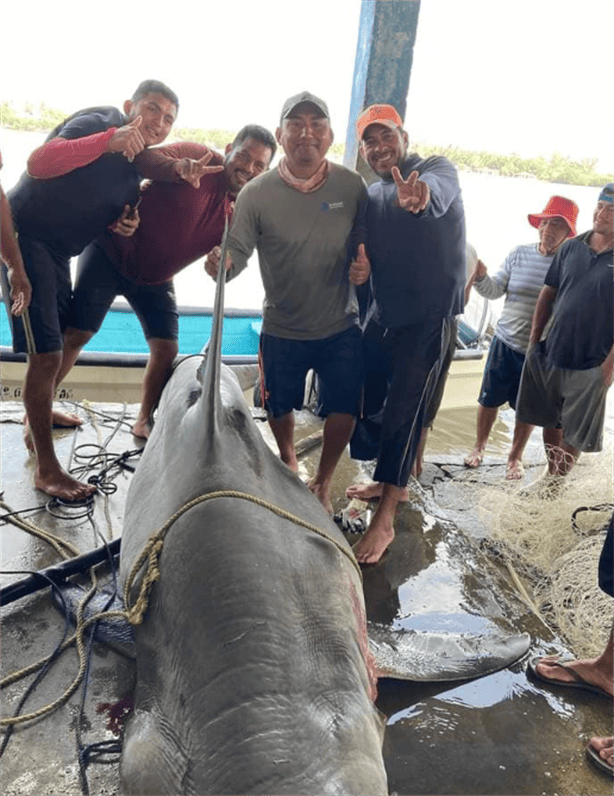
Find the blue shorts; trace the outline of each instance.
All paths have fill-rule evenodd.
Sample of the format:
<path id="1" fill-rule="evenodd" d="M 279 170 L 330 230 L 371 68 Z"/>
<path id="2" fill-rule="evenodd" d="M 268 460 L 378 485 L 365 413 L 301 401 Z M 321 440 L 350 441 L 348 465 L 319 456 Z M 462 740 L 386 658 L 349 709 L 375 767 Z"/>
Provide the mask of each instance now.
<path id="1" fill-rule="evenodd" d="M 483 406 L 489 408 L 499 407 L 508 402 L 513 409 L 515 408 L 525 355 L 511 348 L 495 336 L 491 344 L 483 376 L 478 402 Z"/>
<path id="2" fill-rule="evenodd" d="M 178 314 L 173 281 L 155 285 L 143 285 L 137 284 L 124 277 L 100 247 L 94 243 L 87 247 L 79 259 L 69 324 L 73 328 L 84 331 L 98 332 L 113 301 L 119 295 L 124 296 L 139 319 L 147 340 L 152 338 L 178 341 Z"/>
<path id="3" fill-rule="evenodd" d="M 263 395 L 265 408 L 272 417 L 279 418 L 288 414 L 294 409 L 300 410 L 304 404 L 305 382 L 309 370 L 313 369 L 318 377 L 319 403 L 317 413 L 321 418 L 333 413 L 343 413 L 358 416 L 363 380 L 363 361 L 360 329 L 355 326 L 348 330 L 324 339 L 312 340 L 301 340 L 281 338 L 262 333 L 260 339 L 260 361 L 262 373 Z"/>
<path id="4" fill-rule="evenodd" d="M 44 243 L 20 234 L 19 243 L 26 272 L 32 286 L 32 298 L 28 309 L 19 317 L 12 316 L 10 310 L 10 297 L 6 266 L 2 265 L 2 290 L 12 331 L 13 348 L 16 353 L 32 354 L 57 352 L 63 350 L 63 333 L 69 324 L 71 297 L 70 257 L 59 254 Z"/>

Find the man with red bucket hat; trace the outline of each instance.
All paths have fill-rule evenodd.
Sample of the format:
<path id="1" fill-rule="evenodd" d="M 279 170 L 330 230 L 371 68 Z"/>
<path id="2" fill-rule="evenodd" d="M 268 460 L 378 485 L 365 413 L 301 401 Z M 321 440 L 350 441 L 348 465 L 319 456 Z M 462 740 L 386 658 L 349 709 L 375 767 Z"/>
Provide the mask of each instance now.
<path id="1" fill-rule="evenodd" d="M 507 402 L 514 410 L 531 327 L 534 309 L 547 273 L 556 252 L 563 242 L 576 234 L 577 204 L 563 196 L 552 196 L 541 214 L 528 214 L 529 223 L 539 231 L 539 243 L 518 246 L 511 251 L 496 274 L 490 277 L 484 264 L 478 259 L 474 274 L 474 287 L 481 296 L 492 300 L 506 296 L 504 305 L 489 352 L 478 399 L 477 436 L 475 447 L 465 459 L 465 466 L 475 468 L 481 464 L 489 435 L 497 416 L 498 408 Z M 522 455 L 534 426 L 516 419 L 512 445 L 508 458 L 506 476 L 508 480 L 517 480 L 523 476 Z"/>

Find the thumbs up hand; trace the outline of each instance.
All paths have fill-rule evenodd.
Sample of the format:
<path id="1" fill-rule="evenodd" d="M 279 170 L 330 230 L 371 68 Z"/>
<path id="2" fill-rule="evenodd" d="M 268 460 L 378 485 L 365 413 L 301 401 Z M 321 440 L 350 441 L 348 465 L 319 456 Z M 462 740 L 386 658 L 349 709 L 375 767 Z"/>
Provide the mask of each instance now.
<path id="1" fill-rule="evenodd" d="M 120 152 L 129 162 L 133 161 L 135 156 L 141 152 L 145 147 L 145 142 L 139 128 L 142 122 L 142 116 L 139 115 L 127 124 L 117 129 L 107 144 L 107 151 L 112 152 Z"/>
<path id="2" fill-rule="evenodd" d="M 349 272 L 349 278 L 352 283 L 356 285 L 360 285 L 366 282 L 370 276 L 371 270 L 370 262 L 366 253 L 365 246 L 364 244 L 360 244 L 358 248 L 358 252 L 355 259 L 351 262 Z"/>

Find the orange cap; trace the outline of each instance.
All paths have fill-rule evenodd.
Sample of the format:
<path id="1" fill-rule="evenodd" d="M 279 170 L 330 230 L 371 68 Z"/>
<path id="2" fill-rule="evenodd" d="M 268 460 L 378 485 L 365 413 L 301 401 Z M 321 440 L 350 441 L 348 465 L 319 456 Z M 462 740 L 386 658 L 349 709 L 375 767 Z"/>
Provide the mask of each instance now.
<path id="1" fill-rule="evenodd" d="M 362 140 L 364 132 L 368 126 L 375 123 L 383 125 L 392 129 L 402 128 L 403 122 L 398 112 L 392 105 L 384 104 L 374 104 L 365 109 L 358 118 L 356 123 L 359 140 Z"/>

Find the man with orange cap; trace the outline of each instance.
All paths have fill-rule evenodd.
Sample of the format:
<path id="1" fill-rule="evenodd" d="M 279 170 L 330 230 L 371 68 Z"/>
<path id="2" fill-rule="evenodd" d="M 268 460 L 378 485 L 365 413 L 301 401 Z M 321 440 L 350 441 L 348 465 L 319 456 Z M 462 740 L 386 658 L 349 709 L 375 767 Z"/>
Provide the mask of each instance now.
<path id="1" fill-rule="evenodd" d="M 444 157 L 421 158 L 408 152 L 408 137 L 397 109 L 390 105 L 371 105 L 358 117 L 357 128 L 363 157 L 381 179 L 370 186 L 367 213 L 367 252 L 372 267 L 373 315 L 364 331 L 365 374 L 364 409 L 351 441 L 351 456 L 360 459 L 378 458 L 373 484 L 355 484 L 346 491 L 347 497 L 367 500 L 379 496 L 379 504 L 368 529 L 353 550 L 361 563 L 376 563 L 394 538 L 394 520 L 398 503 L 407 499 L 407 484 L 412 466 L 416 458 L 427 411 L 445 361 L 456 316 L 463 312 L 465 281 L 465 217 L 457 171 L 452 163 Z"/>
<path id="2" fill-rule="evenodd" d="M 552 196 L 541 214 L 528 214 L 529 223 L 539 231 L 539 243 L 518 246 L 510 252 L 500 269 L 493 277 L 488 276 L 486 267 L 479 259 L 473 273 L 475 290 L 483 297 L 494 300 L 506 295 L 505 303 L 491 344 L 478 400 L 477 437 L 474 449 L 465 459 L 466 467 L 477 468 L 481 464 L 489 435 L 497 416 L 498 408 L 507 402 L 514 410 L 535 306 L 546 275 L 558 248 L 566 239 L 576 234 L 575 225 L 579 209 L 574 202 L 561 196 Z M 519 479 L 523 476 L 522 455 L 534 426 L 516 420 L 512 445 L 508 458 L 506 477 L 509 481 Z"/>

